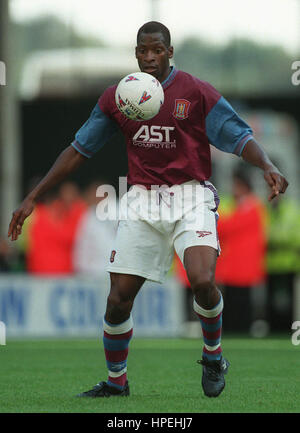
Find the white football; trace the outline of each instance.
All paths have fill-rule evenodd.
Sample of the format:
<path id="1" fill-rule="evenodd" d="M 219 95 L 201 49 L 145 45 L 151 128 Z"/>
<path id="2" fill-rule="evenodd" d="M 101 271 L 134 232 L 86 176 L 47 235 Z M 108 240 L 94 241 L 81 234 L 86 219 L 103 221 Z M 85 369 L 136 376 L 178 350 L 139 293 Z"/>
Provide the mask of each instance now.
<path id="1" fill-rule="evenodd" d="M 124 77 L 119 83 L 116 89 L 115 96 L 116 104 L 121 113 L 123 113 L 129 119 L 138 121 L 149 120 L 158 114 L 164 102 L 164 91 L 159 81 L 150 74 L 142 72 L 135 72 Z"/>

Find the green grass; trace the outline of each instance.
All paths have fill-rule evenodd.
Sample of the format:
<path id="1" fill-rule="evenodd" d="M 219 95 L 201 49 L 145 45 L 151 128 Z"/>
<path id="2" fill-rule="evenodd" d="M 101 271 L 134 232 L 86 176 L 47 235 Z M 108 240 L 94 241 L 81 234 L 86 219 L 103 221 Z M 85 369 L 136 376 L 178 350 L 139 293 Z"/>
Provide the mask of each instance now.
<path id="1" fill-rule="evenodd" d="M 64 340 L 8 341 L 6 346 L 0 346 L 0 413 L 31 413 L 75 412 L 132 413 L 204 413 L 219 412 L 276 413 L 299 412 L 300 379 L 299 370 L 300 346 L 293 346 L 289 337 L 264 339 L 223 338 L 223 348 L 225 356 L 230 360 L 231 364 L 226 380 L 225 391 L 216 399 L 211 399 L 204 396 L 201 386 L 201 367 L 195 361 L 201 357 L 202 341 L 183 339 L 133 339 L 131 343 L 128 364 L 128 373 L 132 395 L 127 398 L 93 399 L 79 399 L 75 397 L 77 393 L 88 389 L 100 380 L 106 380 L 107 374 L 102 347 L 98 340 L 80 340 L 72 339 Z"/>

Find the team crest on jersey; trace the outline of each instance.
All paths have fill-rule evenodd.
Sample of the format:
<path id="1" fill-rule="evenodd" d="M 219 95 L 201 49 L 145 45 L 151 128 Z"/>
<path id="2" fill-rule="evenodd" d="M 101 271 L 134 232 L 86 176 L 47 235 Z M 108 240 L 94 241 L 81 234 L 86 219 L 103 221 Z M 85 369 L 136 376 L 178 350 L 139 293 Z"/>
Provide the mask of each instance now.
<path id="1" fill-rule="evenodd" d="M 188 114 L 190 106 L 191 103 L 188 101 L 184 99 L 176 99 L 175 101 L 175 105 L 173 115 L 176 118 L 180 120 L 186 119 L 188 116 Z"/>
<path id="2" fill-rule="evenodd" d="M 134 81 L 134 80 L 138 81 L 139 79 L 132 75 L 128 76 L 126 80 L 125 81 L 125 82 Z"/>

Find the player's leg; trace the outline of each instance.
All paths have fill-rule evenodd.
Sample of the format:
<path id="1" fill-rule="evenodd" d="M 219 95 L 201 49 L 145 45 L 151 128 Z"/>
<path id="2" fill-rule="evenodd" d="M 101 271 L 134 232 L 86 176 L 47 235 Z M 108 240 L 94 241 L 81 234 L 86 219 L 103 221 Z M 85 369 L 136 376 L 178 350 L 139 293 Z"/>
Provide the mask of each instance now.
<path id="1" fill-rule="evenodd" d="M 217 230 L 217 221 L 218 217 L 217 210 L 219 202 L 216 189 L 210 182 L 197 183 L 191 194 L 195 205 L 176 225 L 174 233 L 174 246 L 178 255 L 185 267 L 194 295 L 194 309 L 201 323 L 204 339 L 204 345 L 201 363 L 203 367 L 202 385 L 206 396 L 218 396 L 225 386 L 224 374 L 227 370 L 228 362 L 222 357 L 221 340 L 222 321 L 223 299 L 215 284 L 215 271 L 217 256 L 220 251 Z"/>
<path id="2" fill-rule="evenodd" d="M 229 364 L 227 360 L 222 357 L 221 339 L 222 325 L 223 298 L 215 283 L 215 271 L 217 256 L 217 250 L 209 246 L 200 245 L 187 248 L 184 252 L 184 263 L 194 296 L 194 310 L 201 322 L 204 344 L 201 361 L 199 361 L 203 366 L 202 384 L 205 394 L 210 397 L 216 397 L 223 391 L 225 384 L 224 375 L 227 371 Z"/>
<path id="3" fill-rule="evenodd" d="M 163 277 L 170 266 L 173 251 L 172 241 L 168 244 L 164 236 L 144 220 L 126 220 L 120 221 L 108 268 L 111 276 L 111 287 L 107 302 L 107 306 L 103 324 L 104 335 L 103 339 L 107 365 L 109 372 L 108 382 L 102 382 L 88 392 L 80 394 L 80 396 L 101 397 L 116 395 L 128 395 L 129 391 L 127 379 L 127 361 L 128 347 L 132 334 L 132 324 L 131 311 L 135 297 L 142 285 L 146 279 L 161 282 Z"/>
<path id="4" fill-rule="evenodd" d="M 107 303 L 105 315 L 105 321 L 106 321 L 112 324 L 118 324 L 125 321 L 129 318 L 133 305 L 135 297 L 145 281 L 145 278 L 137 275 L 123 274 L 110 272 L 110 277 L 111 283 L 110 292 L 107 299 Z"/>
<path id="5" fill-rule="evenodd" d="M 221 340 L 222 318 L 223 301 L 222 296 L 215 283 L 215 271 L 217 256 L 217 251 L 211 246 L 193 246 L 186 249 L 184 253 L 184 264 L 187 274 L 194 296 L 194 309 L 201 322 L 204 340 L 203 357 L 209 361 L 218 360 L 222 358 Z"/>
<path id="6" fill-rule="evenodd" d="M 77 395 L 80 397 L 98 397 L 125 396 L 129 396 L 129 388 L 127 378 L 127 366 L 128 348 L 133 332 L 133 325 L 131 313 L 135 297 L 145 281 L 145 278 L 135 275 L 126 274 L 110 273 L 111 284 L 110 291 L 107 300 L 107 305 L 103 323 L 103 342 L 108 372 L 108 378 L 107 382 L 101 382 L 88 391 Z"/>
<path id="7" fill-rule="evenodd" d="M 119 390 L 123 390 L 127 383 L 127 364 L 128 348 L 133 332 L 133 323 L 131 313 L 135 297 L 145 281 L 145 278 L 135 275 L 122 274 L 114 273 L 110 273 L 111 283 L 110 292 L 107 301 L 106 311 L 103 323 L 103 343 L 105 352 L 106 362 L 108 370 L 108 385 L 112 386 Z"/>

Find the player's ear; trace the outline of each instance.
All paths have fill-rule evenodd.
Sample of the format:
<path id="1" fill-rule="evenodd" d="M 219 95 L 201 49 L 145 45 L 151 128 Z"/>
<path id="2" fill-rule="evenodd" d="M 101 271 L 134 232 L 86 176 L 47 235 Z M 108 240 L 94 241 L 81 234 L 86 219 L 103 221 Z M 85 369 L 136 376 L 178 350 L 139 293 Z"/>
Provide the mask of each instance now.
<path id="1" fill-rule="evenodd" d="M 168 49 L 168 57 L 169 59 L 173 58 L 174 51 L 173 46 L 170 46 Z"/>
<path id="2" fill-rule="evenodd" d="M 137 59 L 137 47 L 135 47 L 135 56 Z"/>

